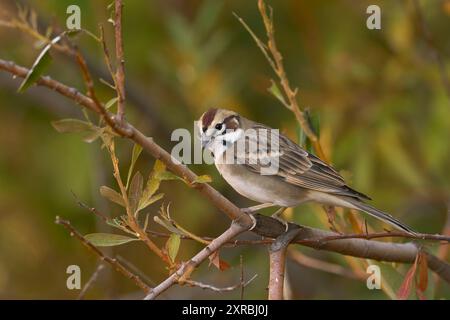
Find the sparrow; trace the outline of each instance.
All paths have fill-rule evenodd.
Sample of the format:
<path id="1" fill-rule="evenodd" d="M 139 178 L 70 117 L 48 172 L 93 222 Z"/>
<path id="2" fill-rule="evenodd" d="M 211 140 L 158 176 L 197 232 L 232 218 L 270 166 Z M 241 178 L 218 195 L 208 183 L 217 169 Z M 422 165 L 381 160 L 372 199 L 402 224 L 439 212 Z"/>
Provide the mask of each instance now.
<path id="1" fill-rule="evenodd" d="M 281 208 L 294 207 L 306 202 L 314 202 L 324 205 L 341 207 L 359 210 L 385 222 L 398 229 L 410 233 L 415 233 L 412 229 L 389 214 L 369 205 L 364 201 L 371 200 L 368 196 L 353 189 L 346 184 L 343 178 L 336 170 L 316 156 L 308 152 L 277 130 L 248 119 L 231 110 L 212 108 L 205 112 L 196 123 L 202 146 L 212 153 L 215 166 L 221 175 L 233 189 L 243 196 L 261 204 L 246 209 L 247 212 L 254 212 L 264 208 L 276 206 Z M 276 170 L 269 170 L 268 163 Z"/>

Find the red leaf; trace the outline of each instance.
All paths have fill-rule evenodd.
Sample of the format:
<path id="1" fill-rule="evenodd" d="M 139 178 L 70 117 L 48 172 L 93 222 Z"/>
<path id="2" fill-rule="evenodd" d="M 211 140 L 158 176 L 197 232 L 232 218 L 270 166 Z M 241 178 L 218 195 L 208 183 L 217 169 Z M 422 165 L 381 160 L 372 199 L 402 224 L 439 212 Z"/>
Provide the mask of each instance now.
<path id="1" fill-rule="evenodd" d="M 416 294 L 420 301 L 421 300 L 427 300 L 423 292 L 417 287 L 416 288 Z"/>
<path id="2" fill-rule="evenodd" d="M 397 298 L 400 300 L 405 300 L 409 297 L 415 273 L 416 272 L 419 255 L 419 253 L 416 257 L 416 258 L 414 263 L 408 271 L 401 286 L 400 287 L 397 293 Z"/>
<path id="3" fill-rule="evenodd" d="M 219 252 L 217 251 L 213 253 L 213 254 L 209 256 L 209 260 L 210 260 L 209 266 L 211 266 L 212 263 L 218 270 L 223 271 L 231 267 L 230 266 L 225 260 L 220 259 Z"/>
<path id="4" fill-rule="evenodd" d="M 428 284 L 428 268 L 426 256 L 424 253 L 420 253 L 419 263 L 419 280 L 417 284 L 418 289 L 422 292 L 422 293 L 426 291 Z"/>

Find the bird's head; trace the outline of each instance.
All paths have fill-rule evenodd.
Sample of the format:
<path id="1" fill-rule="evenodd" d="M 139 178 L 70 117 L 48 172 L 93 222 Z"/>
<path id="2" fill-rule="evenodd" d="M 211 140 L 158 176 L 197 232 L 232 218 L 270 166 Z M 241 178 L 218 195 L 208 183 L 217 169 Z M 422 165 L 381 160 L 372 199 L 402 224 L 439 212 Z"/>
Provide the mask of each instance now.
<path id="1" fill-rule="evenodd" d="M 241 136 L 242 132 L 239 113 L 229 110 L 212 108 L 202 114 L 197 124 L 200 134 L 200 138 L 202 143 L 202 147 L 212 149 L 219 145 L 227 146 L 227 144 L 232 144 Z"/>

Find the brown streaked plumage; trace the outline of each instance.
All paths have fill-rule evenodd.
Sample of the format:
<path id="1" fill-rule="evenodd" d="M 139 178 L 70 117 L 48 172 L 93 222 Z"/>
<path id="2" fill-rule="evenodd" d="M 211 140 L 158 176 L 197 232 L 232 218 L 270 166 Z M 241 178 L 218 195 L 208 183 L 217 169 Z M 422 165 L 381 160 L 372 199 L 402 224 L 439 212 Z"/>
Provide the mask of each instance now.
<path id="1" fill-rule="evenodd" d="M 201 119 L 203 145 L 213 152 L 216 167 L 223 177 L 239 194 L 263 204 L 254 207 L 260 208 L 272 206 L 293 207 L 308 201 L 361 210 L 398 228 L 407 232 L 414 233 L 410 228 L 390 215 L 363 202 L 371 198 L 348 186 L 341 175 L 337 171 L 320 159 L 303 149 L 287 137 L 279 133 L 274 129 L 247 119 L 232 111 L 223 109 L 210 109 L 202 115 Z M 265 165 L 262 160 L 277 164 L 277 171 L 269 175 L 264 174 Z M 241 141 L 246 146 L 253 144 L 257 147 L 257 152 L 248 147 L 243 150 L 236 148 Z M 226 163 L 224 159 L 234 159 L 234 163 Z"/>

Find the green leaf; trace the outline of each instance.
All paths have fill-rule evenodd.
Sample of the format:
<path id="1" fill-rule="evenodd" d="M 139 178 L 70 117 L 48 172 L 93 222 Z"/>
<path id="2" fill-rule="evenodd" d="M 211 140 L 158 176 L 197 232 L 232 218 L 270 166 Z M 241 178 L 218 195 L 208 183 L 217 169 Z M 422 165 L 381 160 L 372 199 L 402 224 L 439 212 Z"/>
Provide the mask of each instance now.
<path id="1" fill-rule="evenodd" d="M 94 126 L 91 123 L 84 121 L 76 119 L 64 119 L 60 120 L 51 122 L 52 126 L 60 133 L 78 133 L 82 132 L 91 131 Z"/>
<path id="2" fill-rule="evenodd" d="M 136 144 L 134 144 L 132 152 L 132 157 L 130 165 L 128 172 L 127 180 L 126 185 L 126 189 L 128 189 L 130 179 L 136 162 L 138 158 L 142 151 L 142 147 L 140 145 Z"/>
<path id="3" fill-rule="evenodd" d="M 147 183 L 142 196 L 142 199 L 148 199 L 153 196 L 155 192 L 159 189 L 160 183 L 161 180 L 156 177 L 156 176 L 159 172 L 163 172 L 165 169 L 165 164 L 158 160 L 156 160 L 152 171 L 147 181 Z"/>
<path id="4" fill-rule="evenodd" d="M 28 73 L 22 82 L 18 90 L 19 94 L 23 92 L 37 81 L 51 62 L 51 57 L 49 53 L 50 48 L 60 40 L 64 34 L 64 32 L 53 39 L 50 43 L 45 46 L 36 59 L 33 64 Z"/>
<path id="5" fill-rule="evenodd" d="M 208 183 L 212 182 L 212 178 L 208 175 L 200 175 L 202 176 L 198 176 L 193 182 L 193 183 L 197 183 L 201 184 L 204 183 Z"/>
<path id="6" fill-rule="evenodd" d="M 136 241 L 140 239 L 138 239 L 116 234 L 102 233 L 91 233 L 93 234 L 89 234 L 85 235 L 85 238 L 91 243 L 96 246 L 101 247 L 105 247 L 121 245 L 132 241 Z"/>
<path id="7" fill-rule="evenodd" d="M 138 170 L 134 176 L 131 183 L 128 194 L 128 198 L 130 207 L 130 211 L 133 213 L 136 213 L 138 209 L 139 203 L 141 199 L 143 190 L 142 188 L 143 186 L 143 178 L 140 172 Z"/>
<path id="8" fill-rule="evenodd" d="M 175 226 L 170 223 L 170 221 L 164 219 L 164 220 L 157 216 L 154 216 L 154 221 L 162 226 L 169 231 L 170 231 L 177 234 L 182 234 L 182 232 L 175 227 Z"/>
<path id="9" fill-rule="evenodd" d="M 100 189 L 100 193 L 101 195 L 109 200 L 122 206 L 125 207 L 125 203 L 123 198 L 121 194 L 120 194 L 116 191 L 106 186 L 101 186 Z"/>
<path id="10" fill-rule="evenodd" d="M 277 99 L 284 105 L 288 105 L 287 104 L 284 97 L 275 81 L 271 79 L 271 85 L 267 90 Z"/>
<path id="11" fill-rule="evenodd" d="M 146 199 L 142 197 L 140 202 L 139 204 L 138 211 L 145 209 L 147 207 L 157 201 L 163 198 L 164 194 L 165 193 L 160 193 L 158 194 L 150 197 Z"/>
<path id="12" fill-rule="evenodd" d="M 164 172 L 166 170 L 166 166 L 165 165 L 162 161 L 158 160 L 156 160 L 153 168 L 153 173 L 154 171 L 155 175 L 159 173 Z"/>
<path id="13" fill-rule="evenodd" d="M 307 137 L 305 133 L 301 127 L 302 126 L 298 125 L 297 126 L 298 144 L 303 147 L 305 147 L 306 143 Z"/>
<path id="14" fill-rule="evenodd" d="M 308 122 L 310 127 L 317 136 L 318 137 L 320 137 L 320 117 L 319 113 L 315 112 L 311 112 L 309 109 L 305 109 L 304 113 L 307 121 Z"/>
<path id="15" fill-rule="evenodd" d="M 175 262 L 176 257 L 179 250 L 180 244 L 180 235 L 175 233 L 172 233 L 166 243 L 166 248 L 168 255 L 172 262 Z"/>
<path id="16" fill-rule="evenodd" d="M 105 109 L 109 109 L 110 108 L 118 101 L 118 97 L 115 97 L 111 99 L 105 104 Z"/>
<path id="17" fill-rule="evenodd" d="M 84 141 L 90 143 L 96 140 L 104 132 L 103 128 L 98 127 L 86 121 L 75 119 L 71 119 L 69 118 L 51 122 L 54 129 L 60 133 L 81 133 Z"/>
<path id="18" fill-rule="evenodd" d="M 102 134 L 103 132 L 103 128 L 97 128 L 97 130 L 94 130 L 90 132 L 86 132 L 82 134 L 82 138 L 84 142 L 91 143 L 98 139 Z"/>
<path id="19" fill-rule="evenodd" d="M 157 173 L 155 177 L 160 180 L 182 180 L 183 182 L 183 179 L 173 173 L 169 171 L 163 171 L 165 172 L 161 172 Z"/>

